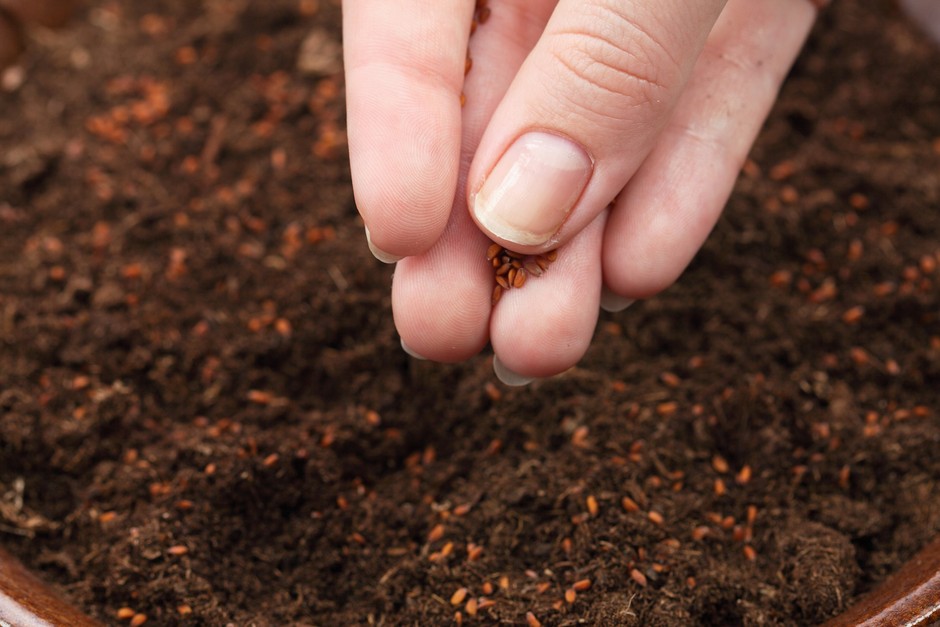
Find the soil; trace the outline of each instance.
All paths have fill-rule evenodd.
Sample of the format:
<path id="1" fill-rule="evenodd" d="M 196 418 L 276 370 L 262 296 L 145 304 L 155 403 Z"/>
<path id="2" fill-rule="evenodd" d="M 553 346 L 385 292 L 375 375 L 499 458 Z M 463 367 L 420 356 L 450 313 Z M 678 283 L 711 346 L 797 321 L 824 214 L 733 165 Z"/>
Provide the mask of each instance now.
<path id="1" fill-rule="evenodd" d="M 389 309 L 390 268 L 371 258 L 353 202 L 346 163 L 338 4 L 328 0 L 258 2 L 159 0 L 145 3 L 97 1 L 63 34 L 37 33 L 21 72 L 4 75 L 0 121 L 0 542 L 90 614 L 114 625 L 121 607 L 161 625 L 445 624 L 451 621 L 526 624 L 528 612 L 544 625 L 595 624 L 808 625 L 839 613 L 940 532 L 940 236 L 940 67 L 937 50 L 887 2 L 837 2 L 823 15 L 756 146 L 721 223 L 678 285 L 621 313 L 602 315 L 594 342 L 582 364 L 561 376 L 515 390 L 494 380 L 490 355 L 448 366 L 413 360 L 401 351 Z"/>

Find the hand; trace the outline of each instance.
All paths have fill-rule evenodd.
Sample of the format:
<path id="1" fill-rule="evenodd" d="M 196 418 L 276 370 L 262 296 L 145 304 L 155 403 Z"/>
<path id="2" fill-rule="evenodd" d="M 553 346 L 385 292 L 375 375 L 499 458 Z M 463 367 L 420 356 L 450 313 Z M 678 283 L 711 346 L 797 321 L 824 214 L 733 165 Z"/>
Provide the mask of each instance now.
<path id="1" fill-rule="evenodd" d="M 575 365 L 589 346 L 600 306 L 614 310 L 663 290 L 678 278 L 716 222 L 754 139 L 817 14 L 816 0 L 661 0 L 489 0 L 490 17 L 469 40 L 472 70 L 463 77 L 474 1 L 345 0 L 344 17 L 349 144 L 354 191 L 373 253 L 385 262 L 398 260 L 392 291 L 394 319 L 407 351 L 445 363 L 469 358 L 491 341 L 498 376 L 510 384 L 555 374 Z M 491 240 L 524 254 L 558 249 L 558 260 L 541 276 L 508 293 L 492 308 L 493 271 L 484 258 Z"/>
<path id="2" fill-rule="evenodd" d="M 13 62 L 23 50 L 24 44 L 22 25 L 27 24 L 37 24 L 51 28 L 60 27 L 66 23 L 74 10 L 76 0 L 0 0 L 0 70 Z"/>

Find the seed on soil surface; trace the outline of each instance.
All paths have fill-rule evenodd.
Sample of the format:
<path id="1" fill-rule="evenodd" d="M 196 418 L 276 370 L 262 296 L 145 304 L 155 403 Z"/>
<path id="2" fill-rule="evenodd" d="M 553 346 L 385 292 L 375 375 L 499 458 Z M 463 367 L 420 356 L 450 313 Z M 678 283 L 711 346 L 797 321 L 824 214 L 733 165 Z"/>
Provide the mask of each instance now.
<path id="1" fill-rule="evenodd" d="M 856 306 L 851 308 L 844 313 L 842 317 L 842 321 L 847 324 L 854 324 L 858 322 L 862 317 L 864 313 L 864 307 L 860 306 Z"/>
<path id="2" fill-rule="evenodd" d="M 625 511 L 632 513 L 640 510 L 639 506 L 631 497 L 626 496 L 621 499 L 621 504 Z"/>
<path id="3" fill-rule="evenodd" d="M 147 615 L 140 613 L 133 616 L 130 622 L 131 627 L 138 627 L 146 623 L 148 619 Z"/>
<path id="4" fill-rule="evenodd" d="M 847 464 L 840 469 L 838 482 L 841 489 L 848 489 L 849 485 L 851 469 Z"/>
<path id="5" fill-rule="evenodd" d="M 454 615 L 454 620 L 455 624 L 459 626 L 463 624 L 463 616 L 461 612 L 460 611 L 456 611 Z"/>
<path id="6" fill-rule="evenodd" d="M 589 579 L 583 579 L 577 581 L 572 585 L 572 589 L 576 591 L 581 592 L 588 590 L 592 586 L 592 581 Z"/>
<path id="7" fill-rule="evenodd" d="M 184 604 L 177 607 L 177 611 L 180 616 L 188 616 L 192 614 L 193 610 L 191 606 L 186 604 Z"/>
<path id="8" fill-rule="evenodd" d="M 701 541 L 710 534 L 710 528 L 706 526 L 698 526 L 693 529 L 691 536 L 694 541 Z"/>
<path id="9" fill-rule="evenodd" d="M 510 581 L 508 576 L 502 575 L 499 580 L 499 588 L 505 591 L 508 591 L 510 587 Z"/>
<path id="10" fill-rule="evenodd" d="M 134 610 L 128 607 L 123 607 L 117 610 L 116 615 L 117 619 L 122 620 L 127 620 L 133 617 L 136 613 Z"/>
<path id="11" fill-rule="evenodd" d="M 484 550 L 482 546 L 471 543 L 467 543 L 467 557 L 468 561 L 477 561 L 481 557 Z"/>
<path id="12" fill-rule="evenodd" d="M 757 557 L 757 553 L 755 549 L 750 545 L 745 545 L 743 549 L 744 555 L 746 559 L 750 561 L 754 561 Z"/>
<path id="13" fill-rule="evenodd" d="M 740 485 L 745 485 L 750 482 L 752 474 L 751 467 L 748 465 L 744 465 L 734 479 Z"/>
<path id="14" fill-rule="evenodd" d="M 542 624 L 536 616 L 529 610 L 526 614 L 526 619 L 527 627 L 542 627 Z"/>
<path id="15" fill-rule="evenodd" d="M 482 592 L 486 595 L 492 595 L 494 592 L 494 587 L 492 583 L 487 581 L 488 582 L 484 582 L 481 588 Z"/>
<path id="16" fill-rule="evenodd" d="M 543 594 L 548 591 L 551 587 L 551 582 L 541 582 L 536 585 L 536 590 L 538 594 Z"/>
<path id="17" fill-rule="evenodd" d="M 712 466 L 715 471 L 719 473 L 724 474 L 729 471 L 729 465 L 727 461 L 720 455 L 715 455 L 712 459 Z"/>
<path id="18" fill-rule="evenodd" d="M 568 588 L 564 594 L 565 600 L 568 604 L 572 604 L 576 601 L 577 595 L 576 591 L 572 588 Z"/>
<path id="19" fill-rule="evenodd" d="M 450 599 L 450 603 L 455 606 L 458 606 L 463 603 L 466 598 L 468 594 L 468 589 L 465 587 L 461 587 L 456 590 L 452 595 Z"/>
<path id="20" fill-rule="evenodd" d="M 592 516 L 596 516 L 599 512 L 599 507 L 598 503 L 596 499 L 592 494 L 586 498 L 586 505 L 589 512 Z"/>
<path id="21" fill-rule="evenodd" d="M 668 372 L 664 372 L 659 376 L 662 382 L 669 387 L 677 387 L 681 384 L 681 380 L 676 374 L 666 371 Z"/>
<path id="22" fill-rule="evenodd" d="M 664 517 L 658 511 L 651 510 L 648 514 L 648 519 L 655 524 L 660 525 L 664 525 Z"/>
<path id="23" fill-rule="evenodd" d="M 754 505 L 749 505 L 747 509 L 747 516 L 746 518 L 748 525 L 753 525 L 756 519 L 758 511 L 757 507 Z"/>
<path id="24" fill-rule="evenodd" d="M 647 586 L 647 578 L 642 572 L 635 568 L 630 571 L 630 577 L 638 584 L 643 587 Z"/>
<path id="25" fill-rule="evenodd" d="M 435 542 L 442 539 L 445 534 L 445 527 L 441 524 L 436 524 L 431 530 L 428 535 L 428 542 Z"/>
<path id="26" fill-rule="evenodd" d="M 188 553 L 188 548 L 183 545 L 176 545 L 168 548 L 167 553 L 174 556 L 179 556 L 184 555 Z"/>
<path id="27" fill-rule="evenodd" d="M 481 611 L 496 605 L 496 601 L 494 600 L 483 597 L 478 598 L 478 611 Z"/>
<path id="28" fill-rule="evenodd" d="M 478 609 L 478 600 L 475 598 L 471 598 L 466 602 L 465 609 L 469 616 L 476 616 Z"/>
<path id="29" fill-rule="evenodd" d="M 727 491 L 726 485 L 722 479 L 719 478 L 714 481 L 714 485 L 713 489 L 716 496 L 720 496 L 724 495 Z"/>

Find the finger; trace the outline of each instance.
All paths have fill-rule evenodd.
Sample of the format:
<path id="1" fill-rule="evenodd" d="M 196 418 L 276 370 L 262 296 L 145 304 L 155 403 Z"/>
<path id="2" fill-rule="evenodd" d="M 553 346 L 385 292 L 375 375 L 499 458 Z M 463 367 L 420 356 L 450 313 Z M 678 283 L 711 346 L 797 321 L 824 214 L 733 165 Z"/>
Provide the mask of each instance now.
<path id="1" fill-rule="evenodd" d="M 421 0 L 345 0 L 343 18 L 350 162 L 355 198 L 373 246 L 388 256 L 384 261 L 425 251 L 441 234 L 447 222 L 456 189 L 460 143 L 460 102 L 473 0 L 454 2 L 425 2 Z"/>
<path id="2" fill-rule="evenodd" d="M 610 202 L 649 152 L 689 75 L 724 0 L 662 0 L 654 3 L 641 0 L 561 0 L 544 33 L 488 126 L 470 172 L 470 204 L 476 222 L 497 241 L 517 251 L 536 252 L 552 248 L 589 224 Z"/>
<path id="3" fill-rule="evenodd" d="M 730 0 L 712 33 L 671 120 L 655 148 L 618 199 L 609 220 L 604 242 L 604 272 L 606 285 L 618 295 L 629 298 L 645 298 L 669 286 L 686 267 L 714 225 L 729 196 L 742 165 L 788 71 L 812 26 L 816 11 L 808 0 Z"/>
<path id="4" fill-rule="evenodd" d="M 20 29 L 0 10 L 0 69 L 4 68 L 12 63 L 22 51 L 23 47 L 23 42 Z"/>
<path id="5" fill-rule="evenodd" d="M 72 16 L 76 6 L 77 0 L 0 0 L 0 7 L 7 10 L 25 23 L 33 23 L 52 28 L 64 26 Z"/>
<path id="6" fill-rule="evenodd" d="M 503 381 L 510 384 L 524 383 L 527 378 L 545 377 L 560 373 L 576 364 L 583 356 L 590 344 L 598 316 L 602 281 L 601 249 L 606 213 L 601 213 L 589 226 L 558 250 L 558 258 L 542 276 L 527 281 L 521 289 L 512 289 L 505 293 L 494 310 L 490 326 L 491 340 L 497 360 L 496 371 Z"/>
<path id="7" fill-rule="evenodd" d="M 392 304 L 396 327 L 404 344 L 412 354 L 438 361 L 449 362 L 467 359 L 482 350 L 488 340 L 494 272 L 484 258 L 489 241 L 470 219 L 464 194 L 459 194 L 454 200 L 450 220 L 441 238 L 424 254 L 404 259 L 397 263 L 392 286 Z M 459 187 L 463 189 L 473 152 L 489 119 L 532 46 L 537 41 L 554 6 L 554 0 L 506 0 L 494 8 L 488 21 L 477 29 L 470 43 L 473 68 L 465 79 L 467 99 L 462 122 L 462 143 Z"/>

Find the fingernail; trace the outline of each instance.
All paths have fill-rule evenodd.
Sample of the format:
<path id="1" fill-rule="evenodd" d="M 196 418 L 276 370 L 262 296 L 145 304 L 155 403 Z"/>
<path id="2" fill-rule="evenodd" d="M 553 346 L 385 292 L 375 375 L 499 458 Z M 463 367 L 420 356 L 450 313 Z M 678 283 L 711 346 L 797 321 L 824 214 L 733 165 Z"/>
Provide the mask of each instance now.
<path id="1" fill-rule="evenodd" d="M 404 352 L 405 352 L 412 357 L 419 360 L 426 360 L 426 358 L 416 352 L 407 345 L 403 339 L 401 339 L 401 346 Z"/>
<path id="2" fill-rule="evenodd" d="M 581 195 L 592 173 L 593 163 L 585 150 L 566 137 L 544 132 L 529 132 L 516 140 L 500 159 L 470 200 L 470 204 L 478 222 L 497 237 L 521 245 L 538 245 L 549 241 L 560 227 Z"/>
<path id="3" fill-rule="evenodd" d="M 382 250 L 373 244 L 368 227 L 365 227 L 365 232 L 368 246 L 371 252 L 381 263 L 391 264 L 399 261 L 404 257 L 393 255 Z"/>
<path id="4" fill-rule="evenodd" d="M 602 291 L 600 305 L 603 310 L 610 312 L 618 312 L 624 310 L 634 303 L 635 299 L 629 299 L 618 295 L 611 291 L 605 286 Z"/>
<path id="5" fill-rule="evenodd" d="M 494 356 L 493 365 L 494 373 L 501 382 L 509 386 L 517 387 L 526 385 L 532 382 L 535 378 L 522 376 L 507 368 L 498 358 Z"/>

